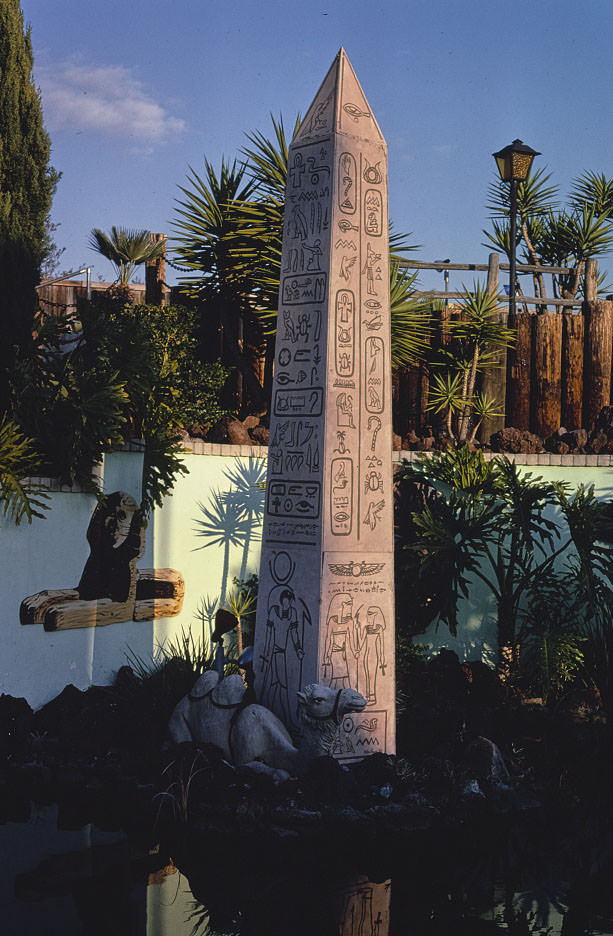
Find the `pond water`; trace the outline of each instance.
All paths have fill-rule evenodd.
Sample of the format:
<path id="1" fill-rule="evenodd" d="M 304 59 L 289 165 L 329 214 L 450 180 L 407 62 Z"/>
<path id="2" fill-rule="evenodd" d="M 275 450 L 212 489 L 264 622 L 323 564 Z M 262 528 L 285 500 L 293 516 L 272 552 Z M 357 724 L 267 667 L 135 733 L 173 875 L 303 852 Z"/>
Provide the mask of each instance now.
<path id="1" fill-rule="evenodd" d="M 77 829 L 58 828 L 57 806 L 33 807 L 28 820 L 0 825 L 0 933 L 4 936 L 27 936 L 40 933 L 62 936 L 217 936 L 224 933 L 245 936 L 333 936 L 420 936 L 503 933 L 561 936 L 613 933 L 606 920 L 590 921 L 571 911 L 560 895 L 567 890 L 552 872 L 550 879 L 519 888 L 493 881 L 485 866 L 451 878 L 442 855 L 439 879 L 430 870 L 428 882 L 419 876 L 419 856 L 414 853 L 418 840 L 412 840 L 413 854 L 368 855 L 368 847 L 358 855 L 353 868 L 349 854 L 330 855 L 298 839 L 278 845 L 278 855 L 266 844 L 260 855 L 248 856 L 236 841 L 202 840 L 202 855 L 180 871 L 170 855 L 143 841 L 129 841 L 121 831 L 87 825 Z"/>

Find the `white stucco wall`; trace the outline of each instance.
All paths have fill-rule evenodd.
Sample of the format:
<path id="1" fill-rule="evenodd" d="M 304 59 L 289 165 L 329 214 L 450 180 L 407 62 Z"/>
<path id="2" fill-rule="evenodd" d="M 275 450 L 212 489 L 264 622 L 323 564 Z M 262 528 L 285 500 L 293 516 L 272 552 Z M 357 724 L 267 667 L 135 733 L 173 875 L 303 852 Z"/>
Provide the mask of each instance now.
<path id="1" fill-rule="evenodd" d="M 229 475 L 240 468 L 247 487 L 247 495 L 257 506 L 258 490 L 263 500 L 263 493 L 257 482 L 265 468 L 266 449 L 195 444 L 183 457 L 189 473 L 179 479 L 160 509 L 155 510 L 147 525 L 145 554 L 137 564 L 142 568 L 175 568 L 183 574 L 186 584 L 183 609 L 176 617 L 149 622 L 124 622 L 101 627 L 47 633 L 41 625 L 22 626 L 18 620 L 21 600 L 41 590 L 74 587 L 79 580 L 89 551 L 85 533 L 97 501 L 92 494 L 52 491 L 47 518 L 16 527 L 0 515 L 0 590 L 2 612 L 0 618 L 0 692 L 25 697 L 34 708 L 44 704 L 71 682 L 82 690 L 92 684 L 109 684 L 129 651 L 146 661 L 154 655 L 159 644 L 180 634 L 182 629 L 191 629 L 196 637 L 202 629 L 195 615 L 203 596 L 217 597 L 224 578 L 230 590 L 233 577 L 258 571 L 261 525 L 257 520 L 240 529 L 227 505 L 227 494 L 237 496 L 237 486 Z M 443 645 L 455 650 L 462 659 L 481 658 L 492 663 L 496 644 L 494 621 L 481 584 L 477 583 L 461 609 L 461 621 L 457 638 L 452 638 L 444 626 L 433 627 L 417 639 L 434 650 Z M 598 497 L 613 497 L 613 467 L 609 456 L 571 461 L 563 456 L 556 465 L 545 464 L 555 456 L 526 456 L 525 470 L 549 480 L 566 480 L 573 485 L 594 483 Z M 107 454 L 103 466 L 104 492 L 123 490 L 140 500 L 141 456 L 134 451 Z M 202 507 L 217 518 L 204 537 L 197 521 L 205 519 Z M 396 460 L 411 453 L 394 453 Z"/>

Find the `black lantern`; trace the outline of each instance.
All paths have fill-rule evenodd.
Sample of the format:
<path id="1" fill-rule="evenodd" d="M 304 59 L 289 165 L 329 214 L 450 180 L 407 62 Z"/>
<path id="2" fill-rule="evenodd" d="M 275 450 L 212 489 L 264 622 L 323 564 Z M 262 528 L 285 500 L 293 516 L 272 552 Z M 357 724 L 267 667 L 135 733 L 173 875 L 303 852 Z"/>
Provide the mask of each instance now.
<path id="1" fill-rule="evenodd" d="M 529 173 L 534 157 L 541 154 L 525 144 L 517 138 L 514 142 L 493 155 L 496 161 L 501 178 L 503 182 L 519 181 L 525 181 Z"/>
<path id="2" fill-rule="evenodd" d="M 516 292 L 516 233 L 517 211 L 517 191 L 519 183 L 525 181 L 530 171 L 533 160 L 539 153 L 516 138 L 513 143 L 493 154 L 502 181 L 510 184 L 510 264 L 509 312 L 514 316 L 516 308 L 515 298 Z"/>

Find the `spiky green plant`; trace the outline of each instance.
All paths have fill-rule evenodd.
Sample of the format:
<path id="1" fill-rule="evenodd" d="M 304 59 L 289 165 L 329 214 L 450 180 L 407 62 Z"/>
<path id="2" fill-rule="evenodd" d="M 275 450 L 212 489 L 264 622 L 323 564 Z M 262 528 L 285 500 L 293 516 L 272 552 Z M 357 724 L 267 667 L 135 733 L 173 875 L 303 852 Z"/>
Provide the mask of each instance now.
<path id="1" fill-rule="evenodd" d="M 35 488 L 26 478 L 40 466 L 40 459 L 33 448 L 33 441 L 25 436 L 20 428 L 4 413 L 0 418 L 0 509 L 18 526 L 25 517 L 30 524 L 34 518 L 44 518 L 42 511 L 50 508 L 46 502 L 48 494 L 39 488 Z"/>
<path id="2" fill-rule="evenodd" d="M 232 336 L 237 330 L 231 316 L 254 315 L 260 323 L 263 333 L 270 335 L 275 331 L 280 274 L 286 176 L 289 146 L 282 118 L 272 116 L 273 133 L 270 138 L 258 130 L 247 135 L 248 145 L 240 152 L 245 162 L 240 166 L 223 163 L 219 180 L 206 161 L 206 175 L 202 179 L 190 168 L 189 187 L 180 187 L 185 199 L 179 202 L 178 220 L 173 224 L 175 249 L 179 262 L 194 271 L 181 282 L 194 293 L 207 296 L 222 283 L 226 283 L 226 307 L 233 312 L 224 325 Z M 430 305 L 418 299 L 415 287 L 415 274 L 400 271 L 396 261 L 411 248 L 402 234 L 392 234 L 390 241 L 390 274 L 393 364 L 399 366 L 410 363 L 424 353 L 428 334 Z M 298 117 L 294 123 L 293 134 L 301 124 Z M 254 379 L 251 371 L 244 379 Z"/>
<path id="3" fill-rule="evenodd" d="M 89 246 L 110 261 L 116 267 L 117 281 L 123 285 L 128 284 L 133 273 L 137 266 L 158 258 L 165 252 L 165 241 L 153 242 L 149 231 L 141 229 L 131 229 L 112 226 L 110 235 L 97 228 L 91 229 Z"/>
<path id="4" fill-rule="evenodd" d="M 514 333 L 500 321 L 497 296 L 479 283 L 475 283 L 471 290 L 464 288 L 464 296 L 460 304 L 460 313 L 446 323 L 450 341 L 447 346 L 439 348 L 430 365 L 433 371 L 428 409 L 445 415 L 447 430 L 451 439 L 459 443 L 473 440 L 483 419 L 493 414 L 500 404 L 475 392 L 478 372 L 496 363 L 501 350 L 511 346 L 514 340 Z"/>

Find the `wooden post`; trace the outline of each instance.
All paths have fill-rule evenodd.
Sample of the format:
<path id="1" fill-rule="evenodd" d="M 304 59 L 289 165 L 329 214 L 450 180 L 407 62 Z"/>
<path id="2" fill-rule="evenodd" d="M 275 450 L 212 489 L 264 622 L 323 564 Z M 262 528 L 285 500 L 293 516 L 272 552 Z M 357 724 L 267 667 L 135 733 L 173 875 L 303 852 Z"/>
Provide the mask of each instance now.
<path id="1" fill-rule="evenodd" d="M 532 320 L 534 316 L 530 313 L 518 312 L 515 316 L 509 315 L 509 327 L 516 331 L 516 344 L 508 350 L 507 383 L 507 406 L 506 425 L 516 428 L 530 430 L 530 424 L 531 374 L 532 370 Z"/>
<path id="2" fill-rule="evenodd" d="M 580 428 L 582 423 L 584 334 L 584 317 L 581 312 L 575 313 L 569 310 L 563 313 L 562 368 L 562 425 L 569 430 Z"/>
<path id="3" fill-rule="evenodd" d="M 431 411 L 427 409 L 430 385 L 429 372 L 427 366 L 422 363 L 419 365 L 418 388 L 418 399 L 417 416 L 419 423 L 419 430 L 423 430 L 424 426 L 433 424 L 433 415 Z"/>
<path id="4" fill-rule="evenodd" d="M 166 291 L 165 287 L 166 273 L 166 250 L 157 260 L 149 261 L 145 264 L 145 304 L 165 306 L 166 302 Z M 151 240 L 155 242 L 166 241 L 166 234 L 154 233 L 151 236 Z"/>
<path id="5" fill-rule="evenodd" d="M 505 424 L 507 377 L 507 349 L 501 349 L 498 354 L 496 365 L 486 370 L 482 377 L 481 390 L 483 394 L 492 399 L 499 401 L 499 408 L 502 415 L 494 417 L 483 422 L 480 432 L 480 440 L 487 443 L 491 435 L 504 428 Z M 490 253 L 488 260 L 487 290 L 497 296 L 499 284 L 499 267 L 500 259 L 498 253 Z M 506 324 L 508 316 L 506 307 L 500 307 L 497 313 L 497 320 L 502 324 Z"/>
<path id="6" fill-rule="evenodd" d="M 613 333 L 613 302 L 608 300 L 593 300 L 584 302 L 585 326 L 584 387 L 583 412 L 583 427 L 591 431 L 602 408 L 611 403 L 611 376 Z"/>
<path id="7" fill-rule="evenodd" d="M 562 335 L 562 316 L 554 311 L 534 316 L 533 359 L 533 382 L 532 421 L 533 431 L 546 438 L 556 431 L 561 424 Z"/>
<path id="8" fill-rule="evenodd" d="M 419 398 L 420 376 L 420 370 L 418 365 L 413 365 L 407 369 L 406 391 L 407 403 L 407 431 L 412 430 L 418 432 L 420 425 L 419 419 L 420 405 Z"/>

